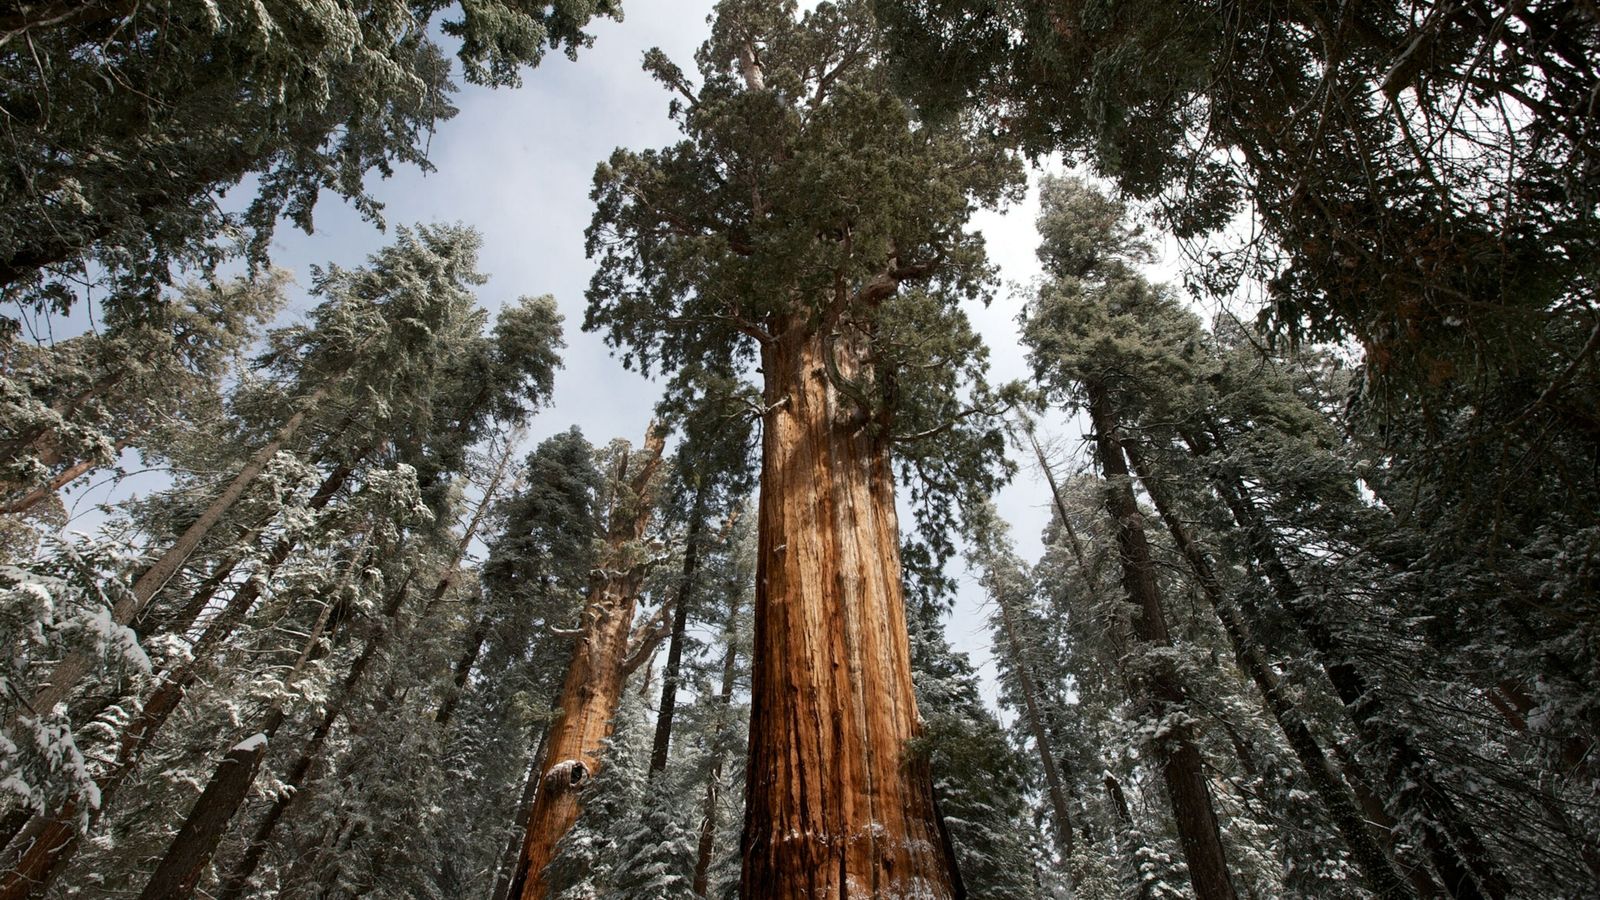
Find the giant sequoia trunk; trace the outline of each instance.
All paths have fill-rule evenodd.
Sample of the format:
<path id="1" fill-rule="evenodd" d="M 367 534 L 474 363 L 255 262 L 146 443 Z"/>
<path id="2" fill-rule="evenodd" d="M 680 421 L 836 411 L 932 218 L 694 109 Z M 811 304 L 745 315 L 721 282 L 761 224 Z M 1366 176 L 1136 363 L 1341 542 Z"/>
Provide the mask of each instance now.
<path id="1" fill-rule="evenodd" d="M 664 433 L 652 424 L 641 452 L 630 459 L 625 456 L 615 484 L 615 499 L 608 516 L 606 546 L 590 585 L 579 636 L 558 703 L 561 712 L 549 728 L 539 770 L 539 787 L 529 819 L 518 869 L 510 894 L 523 900 L 545 900 L 550 890 L 544 874 L 558 843 L 575 822 L 580 811 L 579 789 L 592 779 L 602 764 L 603 741 L 608 738 L 629 670 L 632 623 L 646 567 L 636 558 L 638 544 L 645 535 L 653 515 L 655 475 L 660 465 Z"/>
<path id="2" fill-rule="evenodd" d="M 747 805 L 743 839 L 742 896 L 749 898 L 964 897 L 934 803 L 928 762 L 909 755 L 906 744 L 921 732 L 913 693 L 899 554 L 899 537 L 887 437 L 841 389 L 843 379 L 859 376 L 862 351 L 853 344 L 830 349 L 823 333 L 796 322 L 762 347 L 767 414 L 763 436 Z"/>
<path id="3" fill-rule="evenodd" d="M 1200 753 L 1186 712 L 1187 700 L 1180 680 L 1168 661 L 1157 659 L 1150 669 L 1135 680 L 1149 720 L 1159 723 L 1165 735 L 1153 741 L 1193 888 L 1199 900 L 1232 900 L 1236 897 L 1225 856 Z M 1144 519 L 1132 492 L 1127 464 L 1117 437 L 1118 420 L 1107 389 L 1097 381 L 1083 383 L 1094 428 L 1097 453 L 1107 482 L 1106 507 L 1115 524 L 1123 569 L 1123 583 L 1132 611 L 1133 636 L 1142 647 L 1158 651 L 1172 646 L 1144 527 Z"/>

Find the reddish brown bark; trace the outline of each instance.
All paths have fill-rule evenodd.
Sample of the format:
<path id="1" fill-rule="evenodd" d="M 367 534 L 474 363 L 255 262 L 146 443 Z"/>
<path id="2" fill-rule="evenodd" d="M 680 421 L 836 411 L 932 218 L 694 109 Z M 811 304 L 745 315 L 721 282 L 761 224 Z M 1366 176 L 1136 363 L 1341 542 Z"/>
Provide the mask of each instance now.
<path id="1" fill-rule="evenodd" d="M 1185 690 L 1170 664 L 1158 662 L 1151 670 L 1135 679 L 1135 688 L 1150 720 L 1160 723 L 1165 735 L 1154 743 L 1193 888 L 1199 900 L 1234 900 L 1235 895 L 1205 774 L 1203 761 L 1187 719 Z M 1118 420 L 1107 389 L 1096 381 L 1085 381 L 1084 387 L 1094 428 L 1097 453 L 1106 481 L 1106 509 L 1115 524 L 1123 571 L 1123 585 L 1132 610 L 1132 626 L 1137 643 L 1153 650 L 1172 646 L 1144 527 L 1144 519 L 1132 492 L 1127 464 L 1118 437 Z"/>
<path id="2" fill-rule="evenodd" d="M 579 789 L 597 774 L 602 763 L 603 742 L 612 733 L 612 721 L 627 677 L 633 618 L 646 567 L 636 560 L 638 542 L 645 536 L 653 514 L 655 488 L 665 433 L 652 423 L 641 452 L 623 459 L 615 484 L 615 497 L 607 519 L 606 547 L 589 588 L 578 640 L 558 703 L 561 712 L 548 730 L 544 755 L 539 764 L 539 786 L 526 831 L 518 870 L 510 894 L 523 900 L 545 900 L 549 890 L 544 873 L 559 842 L 576 820 L 581 808 Z"/>
<path id="3" fill-rule="evenodd" d="M 921 733 L 912 686 L 888 435 L 879 422 L 869 423 L 847 380 L 864 376 L 862 340 L 848 339 L 837 346 L 814 326 L 800 320 L 779 331 L 762 349 L 767 414 L 763 437 L 750 741 L 741 895 L 752 898 L 964 897 L 935 807 L 928 763 L 907 754 L 906 744 Z"/>

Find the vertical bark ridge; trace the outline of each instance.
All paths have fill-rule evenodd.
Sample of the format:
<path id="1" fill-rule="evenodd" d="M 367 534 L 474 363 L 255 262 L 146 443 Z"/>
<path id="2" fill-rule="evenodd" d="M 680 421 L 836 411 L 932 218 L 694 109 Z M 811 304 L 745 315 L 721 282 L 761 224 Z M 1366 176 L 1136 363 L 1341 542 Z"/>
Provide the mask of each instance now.
<path id="1" fill-rule="evenodd" d="M 866 426 L 853 402 L 839 393 L 829 378 L 823 335 L 799 322 L 762 350 L 769 417 L 764 428 L 751 723 L 742 895 L 750 898 L 963 897 L 953 861 L 939 826 L 927 761 L 906 757 L 906 743 L 921 733 L 912 687 L 899 553 L 899 538 L 886 438 Z M 860 369 L 861 341 L 840 346 L 851 376 Z"/>

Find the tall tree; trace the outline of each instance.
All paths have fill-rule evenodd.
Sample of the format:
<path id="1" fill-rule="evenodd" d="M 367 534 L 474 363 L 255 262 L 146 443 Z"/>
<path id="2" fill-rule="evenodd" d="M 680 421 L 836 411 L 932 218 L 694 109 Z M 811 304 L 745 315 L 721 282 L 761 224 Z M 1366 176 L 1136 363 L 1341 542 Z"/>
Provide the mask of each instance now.
<path id="1" fill-rule="evenodd" d="M 613 0 L 491 0 L 456 4 L 447 0 L 340 0 L 332 3 L 169 0 L 152 4 L 124 0 L 78 3 L 52 0 L 11 5 L 0 17 L 0 105 L 9 111 L 3 126 L 10 160 L 0 194 L 0 293 L 6 301 L 64 308 L 76 298 L 75 281 L 91 277 L 108 284 L 111 304 L 135 307 L 152 303 L 174 266 L 213 265 L 230 249 L 223 236 L 234 234 L 257 264 L 265 259 L 273 228 L 282 216 L 310 232 L 314 205 L 325 189 L 348 199 L 368 218 L 381 221 L 381 207 L 362 184 L 368 173 L 390 174 L 395 162 L 428 167 L 427 140 L 440 122 L 453 116 L 451 64 L 433 35 L 439 30 L 458 42 L 456 56 L 469 83 L 492 86 L 516 85 L 523 67 L 538 64 L 547 48 L 564 48 L 570 56 L 592 39 L 582 30 L 593 16 L 621 16 Z M 212 197 L 256 175 L 255 195 L 241 212 L 226 212 Z"/>
<path id="2" fill-rule="evenodd" d="M 555 855 L 556 845 L 576 821 L 581 806 L 579 789 L 602 768 L 604 743 L 610 734 L 627 677 L 654 648 L 658 635 L 636 633 L 634 619 L 644 577 L 654 560 L 647 541 L 656 506 L 665 430 L 652 421 L 640 450 L 621 449 L 615 454 L 615 469 L 609 473 L 602 509 L 593 516 L 598 527 L 591 537 L 603 544 L 589 579 L 588 596 L 579 615 L 577 641 L 557 703 L 560 710 L 545 741 L 539 788 L 530 816 L 513 894 L 528 900 L 545 900 L 549 892 L 545 870 Z"/>
<path id="3" fill-rule="evenodd" d="M 1039 255 L 1053 281 L 1045 285 L 1025 316 L 1024 334 L 1040 382 L 1059 395 L 1079 399 L 1086 405 L 1094 432 L 1096 455 L 1105 479 L 1104 502 L 1115 528 L 1133 640 L 1145 659 L 1131 679 L 1156 735 L 1153 741 L 1196 894 L 1203 898 L 1232 898 L 1236 895 L 1198 745 L 1185 687 L 1166 650 L 1173 645 L 1142 512 L 1131 488 L 1129 467 L 1121 444 L 1124 414 L 1118 398 L 1129 390 L 1125 383 L 1140 374 L 1117 359 L 1094 351 L 1118 338 L 1110 332 L 1080 334 L 1063 330 L 1061 309 L 1116 304 L 1123 296 L 1145 288 L 1129 276 L 1129 264 L 1148 255 L 1148 246 L 1122 222 L 1121 208 L 1073 182 L 1047 182 L 1039 223 L 1042 240 Z"/>
<path id="4" fill-rule="evenodd" d="M 649 764 L 652 776 L 666 769 L 684 662 L 691 606 L 704 607 L 701 570 L 704 554 L 730 541 L 738 512 L 751 488 L 751 417 L 738 401 L 751 402 L 737 380 L 703 371 L 689 376 L 703 385 L 698 391 L 678 392 L 688 395 L 662 412 L 680 423 L 685 437 L 673 457 L 663 518 L 668 521 L 685 520 L 682 571 L 672 599 L 672 624 L 662 676 L 661 695 Z M 724 522 L 720 529 L 712 527 L 719 517 Z"/>
<path id="5" fill-rule="evenodd" d="M 323 298 L 307 325 L 274 330 L 258 366 L 283 378 L 291 390 L 311 390 L 326 399 L 317 409 L 296 411 L 289 423 L 312 421 L 327 433 L 310 442 L 316 453 L 337 460 L 307 504 L 316 512 L 329 504 L 354 476 L 357 484 L 384 476 L 368 466 L 379 456 L 415 461 L 426 473 L 438 471 L 438 460 L 453 460 L 498 418 L 515 421 L 548 396 L 560 341 L 560 320 L 548 298 L 508 306 L 495 333 L 484 335 L 485 317 L 470 288 L 484 280 L 476 271 L 477 234 L 458 226 L 401 230 L 397 243 L 372 256 L 367 267 L 320 272 L 316 289 Z M 324 522 L 288 515 L 292 528 L 274 529 L 263 563 L 266 575 L 239 582 L 197 634 L 189 633 L 193 615 L 178 616 L 177 636 L 189 643 L 189 653 L 173 662 L 147 694 L 140 713 L 118 726 L 116 759 L 96 775 L 102 804 L 132 771 L 192 685 L 247 617 L 302 538 L 323 528 L 341 528 L 337 503 Z M 171 586 L 188 553 L 194 552 L 247 492 L 240 483 L 250 466 L 233 479 L 238 491 L 210 501 L 195 521 L 180 511 L 177 520 L 184 533 L 135 583 L 128 596 L 108 611 L 112 623 L 134 619 L 154 602 L 172 603 L 140 585 Z M 18 871 L 0 882 L 4 890 L 31 891 L 54 876 L 77 847 L 76 809 L 56 809 L 38 819 L 49 840 L 32 840 Z M 233 398 L 243 434 L 283 414 L 284 393 L 245 383 Z M 459 403 L 465 383 L 480 391 L 464 371 L 466 362 L 473 362 L 491 389 L 471 404 Z M 195 596 L 172 604 L 198 614 L 218 585 L 207 583 Z M 216 569 L 224 578 L 241 551 L 222 540 L 224 559 Z M 284 491 L 277 485 L 266 500 L 270 515 L 283 515 Z M 356 418 L 357 404 L 374 404 L 375 413 Z M 399 466 L 415 481 L 419 466 L 406 462 Z M 79 663 L 71 654 L 55 667 Z"/>
<path id="6" fill-rule="evenodd" d="M 245 347 L 258 338 L 258 328 L 275 314 L 284 301 L 285 273 L 275 271 L 257 280 L 238 279 L 219 285 L 190 284 L 136 318 L 112 313 L 102 329 L 38 348 L 16 340 L 5 348 L 3 407 L 4 436 L 0 438 L 0 479 L 9 498 L 0 509 L 13 515 L 27 511 L 88 470 L 112 463 L 123 448 L 136 447 L 153 458 L 183 430 L 204 428 L 222 405 L 222 386 Z"/>
<path id="7" fill-rule="evenodd" d="M 836 897 L 859 891 L 960 894 L 959 880 L 940 834 L 926 765 L 906 757 L 905 744 L 919 733 L 909 667 L 891 447 L 924 434 L 960 438 L 973 410 L 962 402 L 982 352 L 954 304 L 979 293 L 987 275 L 980 240 L 962 230 L 975 200 L 995 202 L 1015 184 L 1018 167 L 999 146 L 961 126 L 923 127 L 890 92 L 879 63 L 872 21 L 863 3 L 824 4 L 797 18 L 794 3 L 732 0 L 717 7 L 710 40 L 699 51 L 700 84 L 659 52 L 647 54 L 646 68 L 679 96 L 671 105 L 686 140 L 662 151 L 618 152 L 597 171 L 589 249 L 599 260 L 586 325 L 606 331 L 628 363 L 674 371 L 694 361 L 760 361 L 763 431 L 751 740 L 746 809 L 744 891 L 754 897 Z M 925 474 L 949 475 L 930 462 Z"/>

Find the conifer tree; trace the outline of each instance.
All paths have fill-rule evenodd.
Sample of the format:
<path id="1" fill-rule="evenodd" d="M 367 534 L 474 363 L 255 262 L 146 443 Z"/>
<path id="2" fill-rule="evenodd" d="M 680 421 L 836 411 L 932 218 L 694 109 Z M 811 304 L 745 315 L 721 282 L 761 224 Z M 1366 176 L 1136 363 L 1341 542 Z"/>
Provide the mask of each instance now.
<path id="1" fill-rule="evenodd" d="M 396 163 L 428 167 L 427 137 L 453 114 L 451 64 L 434 36 L 437 28 L 454 41 L 462 75 L 473 85 L 515 86 L 523 67 L 537 65 L 547 48 L 574 53 L 592 40 L 583 30 L 593 16 L 621 16 L 613 0 L 446 2 L 435 0 L 340 0 L 331 3 L 167 2 L 48 2 L 14 4 L 0 16 L 0 97 L 10 160 L 0 198 L 0 295 L 8 302 L 64 308 L 75 300 L 75 281 L 91 276 L 108 285 L 111 305 L 152 306 L 175 266 L 213 266 L 228 252 L 231 233 L 256 264 L 265 260 L 273 228 L 281 217 L 310 232 L 318 194 L 327 191 L 348 199 L 368 218 L 381 222 L 381 207 L 362 183 L 369 174 L 389 175 Z M 212 197 L 238 185 L 246 175 L 256 175 L 255 194 L 242 212 L 226 212 Z"/>
<path id="2" fill-rule="evenodd" d="M 794 3 L 731 0 L 718 6 L 709 40 L 698 53 L 699 84 L 660 52 L 646 55 L 649 71 L 678 95 L 671 105 L 686 140 L 662 151 L 619 152 L 597 171 L 589 250 L 599 260 L 586 325 L 605 330 L 629 363 L 670 371 L 708 360 L 725 367 L 759 357 L 763 438 L 755 660 L 743 891 L 764 896 L 837 896 L 861 890 L 959 893 L 959 882 L 939 834 L 928 771 L 906 757 L 905 744 L 918 733 L 911 685 L 891 465 L 894 445 L 942 434 L 957 446 L 980 427 L 964 398 L 982 352 L 954 304 L 979 293 L 986 276 L 980 241 L 962 230 L 975 201 L 994 202 L 1014 184 L 1017 168 L 1001 148 L 960 126 L 920 127 L 888 90 L 869 14 L 862 3 L 825 4 L 797 18 Z M 985 445 L 975 437 L 964 445 L 978 451 L 961 474 L 982 482 Z M 930 459 L 923 473 L 951 475 Z"/>
<path id="3" fill-rule="evenodd" d="M 1133 494 L 1124 450 L 1120 397 L 1133 373 L 1094 354 L 1096 342 L 1114 342 L 1117 338 L 1109 332 L 1081 335 L 1063 331 L 1061 309 L 1075 304 L 1112 306 L 1145 288 L 1127 277 L 1129 262 L 1148 255 L 1149 247 L 1120 221 L 1120 208 L 1067 181 L 1048 185 L 1040 220 L 1040 257 L 1055 280 L 1045 285 L 1025 320 L 1025 337 L 1042 384 L 1081 399 L 1088 408 L 1104 482 L 1105 509 L 1115 524 L 1133 648 L 1144 656 L 1130 679 L 1148 722 L 1196 895 L 1205 898 L 1233 898 L 1237 892 L 1223 848 L 1211 790 L 1206 781 L 1186 689 L 1169 655 L 1173 643 L 1146 533 L 1144 516 Z"/>
<path id="4" fill-rule="evenodd" d="M 627 677 L 651 654 L 660 637 L 635 626 L 634 618 L 643 582 L 657 552 L 648 542 L 659 490 L 665 430 L 652 421 L 639 451 L 618 447 L 594 519 L 597 528 L 587 537 L 601 546 L 588 580 L 587 596 L 578 616 L 576 642 L 556 705 L 559 711 L 545 740 L 539 787 L 529 818 L 519 869 L 512 886 L 513 896 L 541 900 L 551 893 L 545 870 L 555 857 L 556 847 L 577 819 L 581 806 L 579 789 L 603 768 L 603 742 L 610 736 Z"/>

